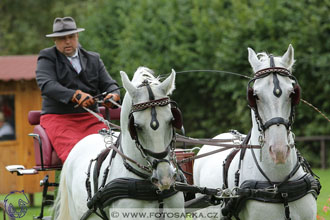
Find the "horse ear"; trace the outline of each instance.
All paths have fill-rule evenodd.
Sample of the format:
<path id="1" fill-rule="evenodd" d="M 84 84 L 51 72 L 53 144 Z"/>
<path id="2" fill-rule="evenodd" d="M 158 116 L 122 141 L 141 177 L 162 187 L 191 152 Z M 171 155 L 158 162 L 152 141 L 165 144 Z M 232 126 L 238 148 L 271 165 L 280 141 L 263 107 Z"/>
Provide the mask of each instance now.
<path id="1" fill-rule="evenodd" d="M 283 56 L 282 57 L 282 62 L 284 66 L 288 69 L 292 69 L 291 68 L 293 65 L 295 61 L 294 58 L 294 50 L 291 44 L 290 44 L 287 50 Z"/>
<path id="2" fill-rule="evenodd" d="M 120 71 L 121 78 L 123 85 L 123 86 L 130 95 L 132 97 L 133 97 L 137 90 L 137 88 L 132 84 L 127 75 L 124 71 Z"/>
<path id="3" fill-rule="evenodd" d="M 261 61 L 258 58 L 254 50 L 248 47 L 248 59 L 250 64 L 253 69 L 254 72 L 257 72 L 258 67 L 261 65 Z"/>
<path id="4" fill-rule="evenodd" d="M 175 81 L 176 73 L 172 68 L 172 72 L 171 75 L 162 82 L 159 86 L 160 89 L 163 90 L 166 95 L 169 95 L 174 91 L 175 87 Z"/>

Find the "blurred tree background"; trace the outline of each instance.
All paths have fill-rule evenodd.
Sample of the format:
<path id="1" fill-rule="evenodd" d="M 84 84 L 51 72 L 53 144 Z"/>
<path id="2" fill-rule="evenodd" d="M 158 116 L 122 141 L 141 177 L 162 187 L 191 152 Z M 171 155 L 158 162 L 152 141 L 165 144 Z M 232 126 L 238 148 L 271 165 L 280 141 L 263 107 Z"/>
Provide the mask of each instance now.
<path id="1" fill-rule="evenodd" d="M 328 115 L 330 114 L 329 96 L 330 92 L 330 43 L 328 39 L 330 35 L 330 0 L 277 1 L 263 0 L 254 1 L 250 0 L 123 0 L 74 0 L 70 1 L 60 0 L 1 0 L 0 5 L 0 55 L 37 54 L 42 49 L 53 45 L 52 40 L 45 38 L 45 34 L 52 33 L 52 23 L 55 17 L 71 16 L 75 18 L 78 27 L 84 27 L 87 31 L 80 33 L 80 42 L 86 49 L 99 52 L 110 73 L 120 84 L 119 71 L 123 70 L 131 76 L 139 66 L 146 66 L 165 76 L 174 69 L 178 72 L 190 70 L 225 70 L 251 76 L 251 69 L 249 65 L 247 47 L 251 47 L 257 52 L 265 51 L 279 56 L 283 55 L 291 43 L 295 49 L 296 62 L 294 72 L 302 88 L 302 98 L 310 102 Z M 186 131 L 188 136 L 207 138 L 234 128 L 246 134 L 251 126 L 250 112 L 246 100 L 246 87 L 248 79 L 222 73 L 200 72 L 177 73 L 176 88 L 172 98 L 178 102 L 183 114 Z M 294 130 L 296 136 L 330 135 L 330 124 L 319 114 L 305 104 L 300 104 L 297 109 Z M 317 164 L 319 160 L 319 148 L 299 146 L 310 161 Z"/>

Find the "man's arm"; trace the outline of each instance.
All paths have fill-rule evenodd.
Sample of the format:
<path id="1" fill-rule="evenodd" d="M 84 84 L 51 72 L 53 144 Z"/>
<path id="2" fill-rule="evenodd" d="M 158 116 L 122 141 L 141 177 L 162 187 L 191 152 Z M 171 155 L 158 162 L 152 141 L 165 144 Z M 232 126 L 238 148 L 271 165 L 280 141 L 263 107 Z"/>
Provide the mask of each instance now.
<path id="1" fill-rule="evenodd" d="M 61 85 L 57 80 L 56 74 L 55 69 L 56 71 L 56 65 L 53 61 L 48 58 L 43 56 L 39 56 L 37 65 L 36 76 L 37 83 L 39 87 L 41 90 L 42 95 L 46 96 L 55 100 L 66 104 L 70 102 L 75 92 L 75 90 L 69 89 Z"/>
<path id="2" fill-rule="evenodd" d="M 118 89 L 119 87 L 117 83 L 110 75 L 107 71 L 102 60 L 99 57 L 99 84 L 99 89 L 103 92 L 109 92 L 117 94 L 120 96 L 120 90 Z"/>

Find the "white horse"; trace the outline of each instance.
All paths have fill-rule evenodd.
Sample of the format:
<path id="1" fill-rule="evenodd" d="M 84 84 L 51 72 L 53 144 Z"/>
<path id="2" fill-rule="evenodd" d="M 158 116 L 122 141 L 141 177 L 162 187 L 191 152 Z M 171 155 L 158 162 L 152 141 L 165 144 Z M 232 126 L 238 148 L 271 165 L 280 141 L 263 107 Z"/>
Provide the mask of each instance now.
<path id="1" fill-rule="evenodd" d="M 117 188 L 112 188 L 112 193 L 104 194 L 102 202 L 115 195 L 119 197 L 106 204 L 103 210 L 98 210 L 99 215 L 103 218 L 128 219 L 123 215 L 136 214 L 146 215 L 150 219 L 155 219 L 159 216 L 162 209 L 179 208 L 183 210 L 184 202 L 183 192 L 173 193 L 170 188 L 175 181 L 177 171 L 172 164 L 172 159 L 175 141 L 173 123 L 173 116 L 169 96 L 175 88 L 175 73 L 173 69 L 170 76 L 162 82 L 153 76 L 153 72 L 149 68 L 141 67 L 135 72 L 132 83 L 125 72 L 120 72 L 123 85 L 127 92 L 123 100 L 120 123 L 121 127 L 120 145 L 119 149 L 123 154 L 117 153 L 113 159 L 104 186 L 112 182 Z M 108 146 L 110 139 L 108 135 L 94 134 L 84 138 L 73 148 L 63 166 L 61 176 L 58 196 L 55 205 L 56 219 L 65 220 L 70 219 L 74 220 L 79 219 L 88 211 L 87 202 L 88 196 L 85 185 L 90 160 L 96 158 L 98 154 Z M 110 162 L 111 151 L 101 166 L 97 190 L 102 183 L 104 171 Z M 149 197 L 145 200 L 136 199 L 120 194 L 121 187 L 127 187 L 132 196 Z M 90 170 L 91 196 L 95 194 L 93 178 L 94 166 L 93 163 Z M 152 191 L 153 193 L 145 195 L 140 195 L 130 186 L 136 186 L 138 191 Z M 89 213 L 88 219 L 101 219 L 94 213 Z M 144 180 L 143 188 L 139 190 L 140 180 Z"/>
<path id="2" fill-rule="evenodd" d="M 282 181 L 284 186 L 289 181 L 293 181 L 301 179 L 306 173 L 302 167 L 297 164 L 297 155 L 294 143 L 294 135 L 291 130 L 294 116 L 294 107 L 299 101 L 299 95 L 300 91 L 296 80 L 292 74 L 292 69 L 294 62 L 294 49 L 290 44 L 289 47 L 282 57 L 274 57 L 265 53 L 258 53 L 257 55 L 253 49 L 248 48 L 248 58 L 254 72 L 254 79 L 249 82 L 248 89 L 248 100 L 251 108 L 252 128 L 249 144 L 254 145 L 261 145 L 262 149 L 247 149 L 244 157 L 239 168 L 240 152 L 236 154 L 231 163 L 228 172 L 228 185 L 223 188 L 233 189 L 235 186 L 235 174 L 238 168 L 240 173 L 238 187 L 245 181 L 253 180 L 266 183 L 279 185 Z M 262 220 L 277 220 L 281 219 L 308 220 L 316 219 L 317 208 L 316 205 L 316 200 L 311 193 L 308 193 L 297 200 L 289 202 L 286 209 L 283 204 L 285 202 L 266 202 L 250 199 L 241 204 L 240 210 L 238 214 L 239 219 Z M 222 164 L 230 153 L 229 150 L 196 160 L 194 164 L 194 170 L 193 175 L 195 184 L 201 186 L 216 188 L 221 188 L 224 186 Z M 201 154 L 215 150 L 217 147 L 205 145 L 201 149 L 198 154 Z M 225 133 L 217 136 L 215 138 L 229 139 L 235 137 L 230 133 Z M 277 186 L 270 186 L 269 192 L 277 190 Z M 225 204 L 217 207 L 223 209 Z M 224 219 L 231 219 L 230 216 Z M 209 209 L 215 208 L 210 206 Z M 287 211 L 291 212 L 286 215 Z"/>

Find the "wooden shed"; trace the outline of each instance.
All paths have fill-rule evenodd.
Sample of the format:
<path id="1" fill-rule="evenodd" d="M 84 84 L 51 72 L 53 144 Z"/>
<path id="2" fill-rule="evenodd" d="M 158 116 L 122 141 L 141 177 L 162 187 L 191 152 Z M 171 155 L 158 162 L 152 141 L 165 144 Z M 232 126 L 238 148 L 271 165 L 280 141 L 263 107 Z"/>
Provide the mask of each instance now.
<path id="1" fill-rule="evenodd" d="M 39 185 L 39 181 L 43 178 L 46 173 L 40 173 L 36 175 L 31 175 L 17 176 L 8 172 L 4 167 L 8 165 L 22 165 L 28 168 L 32 168 L 35 164 L 33 141 L 32 137 L 27 135 L 33 131 L 33 127 L 28 122 L 28 112 L 31 110 L 36 110 L 41 109 L 41 94 L 35 79 L 35 73 L 37 62 L 37 55 L 25 55 L 23 56 L 0 56 L 0 110 L 5 115 L 6 121 L 11 123 L 15 132 L 13 137 L 11 138 L 0 139 L 0 176 L 1 180 L 0 189 L 0 194 L 6 194 L 15 190 L 23 190 L 27 193 L 32 193 L 41 191 L 42 189 Z"/>

